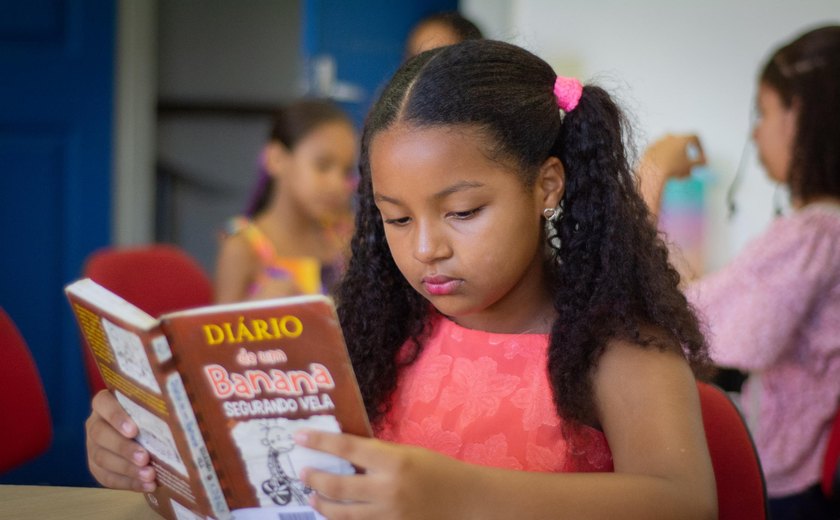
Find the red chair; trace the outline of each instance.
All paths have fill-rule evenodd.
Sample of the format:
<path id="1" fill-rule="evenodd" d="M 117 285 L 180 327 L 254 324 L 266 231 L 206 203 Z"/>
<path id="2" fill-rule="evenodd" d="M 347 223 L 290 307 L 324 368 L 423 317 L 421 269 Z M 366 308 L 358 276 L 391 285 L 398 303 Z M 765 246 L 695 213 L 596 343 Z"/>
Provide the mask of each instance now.
<path id="1" fill-rule="evenodd" d="M 718 387 L 705 383 L 698 383 L 703 421 L 715 476 L 718 502 L 719 520 L 739 520 L 768 519 L 768 512 L 766 485 L 758 456 L 751 435 L 741 414 L 725 392 Z"/>
<path id="2" fill-rule="evenodd" d="M 167 312 L 211 304 L 213 300 L 212 282 L 199 264 L 183 250 L 174 245 L 162 244 L 154 244 L 145 246 L 124 248 L 105 248 L 94 252 L 87 259 L 83 269 L 84 276 L 88 277 L 122 297 L 154 317 Z M 89 349 L 84 348 L 85 363 L 91 390 L 93 394 L 106 387 Z"/>
<path id="3" fill-rule="evenodd" d="M 822 490 L 825 496 L 836 501 L 840 502 L 840 409 L 835 416 L 830 434 L 826 452 L 824 459 L 821 484 Z"/>
<path id="4" fill-rule="evenodd" d="M 0 430 L 0 473 L 7 471 L 36 457 L 46 451 L 52 440 L 53 432 L 48 404 L 40 376 L 27 344 L 8 314 L 0 306 L 0 376 L 5 390 L 0 393 L 0 415 L 3 419 L 3 426 Z"/>

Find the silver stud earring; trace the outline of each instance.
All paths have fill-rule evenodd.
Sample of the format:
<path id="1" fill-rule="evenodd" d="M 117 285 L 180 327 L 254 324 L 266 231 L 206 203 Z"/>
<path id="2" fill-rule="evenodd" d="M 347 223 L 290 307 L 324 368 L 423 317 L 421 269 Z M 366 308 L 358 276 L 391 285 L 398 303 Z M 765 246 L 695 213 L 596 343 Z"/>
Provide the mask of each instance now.
<path id="1" fill-rule="evenodd" d="M 561 246 L 561 241 L 558 235 L 558 231 L 556 227 L 557 223 L 562 219 L 564 209 L 562 200 L 556 208 L 545 208 L 543 211 L 543 217 L 546 219 L 545 226 L 546 237 L 549 248 L 555 256 L 559 253 Z M 557 257 L 557 261 L 559 262 L 559 257 Z"/>
<path id="2" fill-rule="evenodd" d="M 562 217 L 564 209 L 562 201 L 554 208 L 545 208 L 543 211 L 543 217 L 548 221 L 554 223 L 558 222 Z"/>

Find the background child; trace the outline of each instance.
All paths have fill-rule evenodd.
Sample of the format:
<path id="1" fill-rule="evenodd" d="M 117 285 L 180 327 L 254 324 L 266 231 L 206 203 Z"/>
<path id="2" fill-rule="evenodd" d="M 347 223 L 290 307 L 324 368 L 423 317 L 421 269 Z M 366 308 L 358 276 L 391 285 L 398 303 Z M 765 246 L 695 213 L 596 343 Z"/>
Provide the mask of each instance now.
<path id="1" fill-rule="evenodd" d="M 421 19 L 411 30 L 406 41 L 405 52 L 406 59 L 425 51 L 471 39 L 483 39 L 483 34 L 476 24 L 456 11 L 448 11 L 433 14 Z"/>
<path id="2" fill-rule="evenodd" d="M 356 136 L 351 122 L 344 112 L 325 100 L 300 100 L 281 109 L 275 118 L 267 144 L 262 155 L 260 179 L 246 216 L 232 218 L 219 251 L 216 274 L 216 301 L 225 302 L 323 292 L 328 292 L 337 280 L 346 262 L 346 248 L 352 229 L 350 208 L 355 175 Z"/>
<path id="3" fill-rule="evenodd" d="M 704 435 L 695 380 L 690 369 L 705 362 L 705 344 L 641 198 L 637 193 L 624 150 L 622 115 L 604 90 L 556 76 L 547 63 L 523 49 L 497 41 L 474 40 L 421 54 L 398 71 L 369 115 L 362 143 L 360 199 L 349 267 L 338 293 L 340 317 L 362 391 L 378 440 L 312 431 L 297 437 L 297 443 L 341 456 L 367 471 L 346 477 L 308 470 L 301 478 L 318 493 L 310 500 L 328 518 L 543 518 L 567 515 L 572 518 L 709 518 L 715 515 L 715 484 Z M 140 489 L 154 474 L 138 446 L 129 440 L 133 427 L 108 393 L 100 393 L 88 424 L 89 458 L 94 475 L 106 486 Z"/>
<path id="4" fill-rule="evenodd" d="M 770 178 L 789 187 L 793 212 L 777 220 L 726 267 L 688 286 L 688 299 L 705 314 L 714 361 L 722 366 L 738 368 L 750 374 L 743 388 L 740 403 L 752 431 L 766 478 L 772 519 L 837 518 L 818 487 L 830 424 L 840 404 L 840 201 L 840 25 L 811 30 L 775 51 L 763 68 L 758 81 L 758 120 L 752 134 L 762 163 Z M 657 209 L 659 195 L 669 177 L 687 177 L 694 162 L 686 157 L 686 144 L 699 142 L 694 135 L 665 136 L 650 147 L 641 165 L 643 191 L 652 208 Z"/>

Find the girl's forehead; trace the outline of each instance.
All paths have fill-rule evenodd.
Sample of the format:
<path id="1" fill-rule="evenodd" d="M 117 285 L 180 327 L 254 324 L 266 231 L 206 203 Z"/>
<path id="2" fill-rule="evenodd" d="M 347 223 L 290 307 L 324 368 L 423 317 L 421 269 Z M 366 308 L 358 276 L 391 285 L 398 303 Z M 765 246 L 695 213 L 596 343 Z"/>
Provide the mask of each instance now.
<path id="1" fill-rule="evenodd" d="M 370 143 L 369 164 L 374 191 L 377 197 L 421 197 L 453 191 L 455 186 L 481 185 L 489 189 L 497 188 L 512 190 L 523 183 L 515 168 L 507 161 L 496 160 L 491 156 L 486 137 L 476 128 L 457 126 L 414 127 L 400 125 L 385 130 L 374 136 Z"/>
<path id="2" fill-rule="evenodd" d="M 491 163 L 496 166 L 510 167 L 509 161 L 498 160 L 494 151 L 498 144 L 481 127 L 466 125 L 445 125 L 421 126 L 401 122 L 393 125 L 377 133 L 370 141 L 370 163 L 374 171 L 383 167 L 399 165 L 403 166 L 433 168 L 437 166 L 450 168 L 465 167 L 477 167 Z"/>
<path id="3" fill-rule="evenodd" d="M 348 136 L 351 139 L 355 139 L 355 131 L 350 124 L 341 120 L 330 120 L 322 122 L 311 128 L 300 136 L 296 143 L 292 144 L 292 148 L 296 148 L 300 146 L 310 145 L 313 143 L 329 143 L 337 138 L 342 139 Z"/>

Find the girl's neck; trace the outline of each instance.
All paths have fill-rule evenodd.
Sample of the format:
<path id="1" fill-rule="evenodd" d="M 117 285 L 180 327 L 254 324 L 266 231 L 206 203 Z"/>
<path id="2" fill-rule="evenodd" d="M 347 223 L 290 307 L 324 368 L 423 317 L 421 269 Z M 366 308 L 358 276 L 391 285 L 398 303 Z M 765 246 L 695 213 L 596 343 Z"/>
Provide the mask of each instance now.
<path id="1" fill-rule="evenodd" d="M 270 223 L 270 227 L 276 229 L 285 231 L 292 234 L 301 235 L 309 235 L 320 234 L 323 230 L 323 225 L 318 220 L 306 215 L 295 201 L 291 200 L 285 200 L 282 196 L 274 199 L 260 216 L 260 220 L 266 223 Z"/>
<path id="2" fill-rule="evenodd" d="M 277 254 L 281 256 L 301 256 L 314 257 L 323 262 L 331 261 L 337 253 L 327 239 L 324 225 L 316 219 L 309 217 L 292 201 L 286 202 L 281 200 L 272 202 L 254 221 L 272 243 Z"/>

